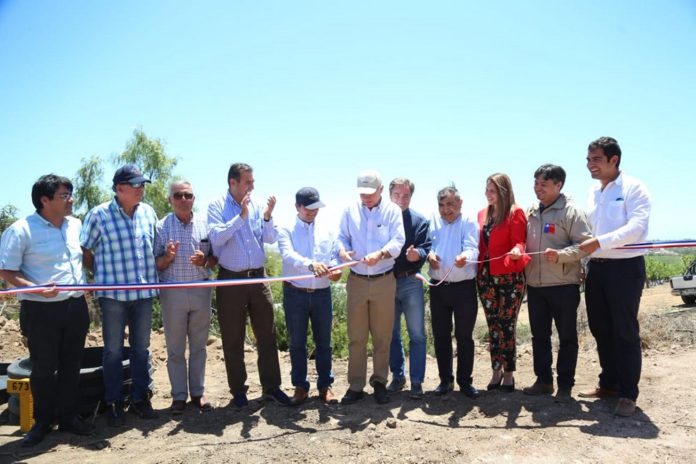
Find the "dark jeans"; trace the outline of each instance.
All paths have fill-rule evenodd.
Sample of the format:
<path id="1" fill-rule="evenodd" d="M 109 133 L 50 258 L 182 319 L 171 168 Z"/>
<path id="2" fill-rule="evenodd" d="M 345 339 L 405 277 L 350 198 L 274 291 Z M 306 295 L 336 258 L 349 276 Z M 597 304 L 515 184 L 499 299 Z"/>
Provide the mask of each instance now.
<path id="1" fill-rule="evenodd" d="M 471 384 L 474 358 L 474 344 L 472 335 L 477 315 L 476 285 L 474 279 L 449 284 L 445 283 L 437 287 L 432 287 L 430 291 L 430 306 L 434 343 L 440 380 L 442 382 L 450 382 L 454 380 L 453 374 L 452 327 L 454 316 L 454 334 L 457 344 L 457 372 L 456 379 L 459 386 Z"/>
<path id="2" fill-rule="evenodd" d="M 553 384 L 552 362 L 553 360 L 551 338 L 553 321 L 555 324 L 559 339 L 559 349 L 556 367 L 559 388 L 569 389 L 573 387 L 578 354 L 577 319 L 577 310 L 580 299 L 579 286 L 570 284 L 544 287 L 536 287 L 528 286 L 528 305 L 530 325 L 532 336 L 534 370 L 538 381 L 548 384 Z"/>
<path id="3" fill-rule="evenodd" d="M 101 297 L 99 303 L 102 311 L 104 348 L 103 357 L 103 373 L 105 389 L 105 400 L 108 405 L 123 400 L 122 386 L 123 382 L 123 362 L 125 326 L 128 325 L 128 338 L 130 349 L 129 354 L 132 383 L 131 388 L 131 396 L 133 403 L 148 399 L 151 381 L 149 370 L 149 351 L 152 315 L 153 299 L 149 298 L 130 301 L 122 301 L 109 298 Z"/>
<path id="4" fill-rule="evenodd" d="M 269 285 L 263 284 L 216 287 L 216 291 L 219 321 L 229 388 L 232 394 L 247 392 L 247 374 L 244 361 L 244 345 L 246 330 L 246 320 L 248 314 L 257 345 L 258 358 L 257 362 L 261 384 L 264 392 L 272 391 L 280 387 L 281 379 L 274 321 L 272 296 Z M 220 267 L 218 279 L 247 278 L 239 273 Z"/>
<path id="5" fill-rule="evenodd" d="M 589 327 L 596 341 L 601 370 L 599 377 L 599 385 L 604 388 L 617 389 L 621 397 L 627 398 L 635 401 L 639 393 L 638 384 L 640 380 L 642 357 L 638 318 L 639 305 L 645 281 L 645 262 L 641 255 L 635 258 L 597 261 L 590 260 L 586 282 L 586 301 Z"/>
<path id="6" fill-rule="evenodd" d="M 331 385 L 335 379 L 332 370 L 331 331 L 332 325 L 332 304 L 330 288 L 320 289 L 310 292 L 295 288 L 285 284 L 283 290 L 283 303 L 287 328 L 290 341 L 291 379 L 294 386 L 309 390 L 309 383 L 307 377 L 307 345 L 308 325 L 311 320 L 313 338 L 315 345 L 315 364 L 318 377 L 317 382 L 317 388 L 321 390 Z"/>
<path id="7" fill-rule="evenodd" d="M 28 343 L 32 367 L 30 383 L 34 401 L 34 418 L 38 424 L 51 424 L 56 418 L 61 422 L 68 422 L 78 413 L 79 395 L 79 375 L 85 339 L 89 324 L 88 308 L 84 297 L 77 297 L 58 302 L 42 302 L 23 300 L 21 304 L 21 324 L 28 332 Z"/>

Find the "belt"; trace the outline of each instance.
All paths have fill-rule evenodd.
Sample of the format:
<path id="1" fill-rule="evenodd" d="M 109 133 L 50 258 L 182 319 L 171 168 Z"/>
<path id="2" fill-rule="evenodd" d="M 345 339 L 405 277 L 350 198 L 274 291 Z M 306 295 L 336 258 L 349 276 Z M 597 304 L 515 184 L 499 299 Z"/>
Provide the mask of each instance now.
<path id="1" fill-rule="evenodd" d="M 328 288 L 329 287 L 321 288 L 304 288 L 298 287 L 290 283 L 291 282 L 284 281 L 283 286 L 288 288 L 302 292 L 309 293 L 313 293 L 318 291 L 327 290 Z"/>
<path id="2" fill-rule="evenodd" d="M 473 283 L 473 279 L 463 279 L 465 280 L 457 281 L 444 281 L 439 285 L 442 286 L 448 286 L 458 284 L 462 284 L 472 280 Z M 431 283 L 433 284 L 437 284 L 436 280 L 431 279 Z"/>
<path id="3" fill-rule="evenodd" d="M 382 277 L 387 275 L 393 272 L 393 270 L 391 269 L 387 271 L 379 274 L 367 275 L 360 274 L 351 270 L 350 269 L 350 274 L 351 274 L 357 277 L 367 279 L 373 279 Z"/>
<path id="4" fill-rule="evenodd" d="M 220 268 L 234 277 L 245 277 L 249 278 L 254 277 L 264 277 L 264 267 L 253 269 L 249 269 L 241 271 L 235 271 L 229 270 L 223 267 Z"/>
<path id="5" fill-rule="evenodd" d="M 398 272 L 395 271 L 394 274 L 396 278 L 403 278 L 411 276 L 416 274 L 419 271 L 415 270 L 412 269 L 410 270 Z"/>

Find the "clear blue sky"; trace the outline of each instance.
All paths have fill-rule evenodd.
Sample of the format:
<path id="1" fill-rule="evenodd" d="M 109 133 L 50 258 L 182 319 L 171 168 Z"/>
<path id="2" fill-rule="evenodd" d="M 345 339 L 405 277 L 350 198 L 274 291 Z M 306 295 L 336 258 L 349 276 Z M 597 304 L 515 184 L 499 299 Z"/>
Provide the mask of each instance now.
<path id="1" fill-rule="evenodd" d="M 294 192 L 303 185 L 317 186 L 328 206 L 323 215 L 334 219 L 345 204 L 355 198 L 355 178 L 360 169 L 377 168 L 386 180 L 407 175 L 417 183 L 413 206 L 427 214 L 435 210 L 435 191 L 452 181 L 461 189 L 468 212 L 484 207 L 484 178 L 498 170 L 510 174 L 521 207 L 533 203 L 533 171 L 545 161 L 563 165 L 569 173 L 565 191 L 584 206 L 591 179 L 585 167 L 586 144 L 603 134 L 618 138 L 624 152 L 622 170 L 647 182 L 654 199 L 650 239 L 696 237 L 696 4 L 692 1 L 556 1 L 444 2 L 372 1 L 368 2 L 282 1 L 186 2 L 0 1 L 0 157 L 4 174 L 0 204 L 13 203 L 24 214 L 31 213 L 30 188 L 36 178 L 50 171 L 73 177 L 82 158 L 96 153 L 106 158 L 123 149 L 135 126 L 166 142 L 167 154 L 181 158 L 176 173 L 195 183 L 199 209 L 225 190 L 229 163 L 244 160 L 255 168 L 258 199 L 272 193 L 279 197 L 276 217 L 285 221 L 294 215 Z"/>

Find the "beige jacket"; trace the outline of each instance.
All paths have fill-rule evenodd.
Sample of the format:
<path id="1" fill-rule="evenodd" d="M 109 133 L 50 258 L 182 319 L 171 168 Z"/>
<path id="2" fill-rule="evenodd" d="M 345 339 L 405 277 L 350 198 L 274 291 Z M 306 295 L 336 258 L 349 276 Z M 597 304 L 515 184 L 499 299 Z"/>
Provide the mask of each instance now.
<path id="1" fill-rule="evenodd" d="M 578 249 L 577 245 L 592 237 L 585 213 L 575 206 L 574 202 L 561 193 L 559 198 L 541 213 L 538 204 L 528 210 L 527 239 L 526 251 L 530 253 L 541 252 L 548 248 L 559 250 L 559 259 L 557 263 L 546 261 L 543 254 L 532 254 L 532 259 L 525 270 L 528 285 L 535 287 L 553 286 L 580 283 L 580 259 L 588 255 Z"/>

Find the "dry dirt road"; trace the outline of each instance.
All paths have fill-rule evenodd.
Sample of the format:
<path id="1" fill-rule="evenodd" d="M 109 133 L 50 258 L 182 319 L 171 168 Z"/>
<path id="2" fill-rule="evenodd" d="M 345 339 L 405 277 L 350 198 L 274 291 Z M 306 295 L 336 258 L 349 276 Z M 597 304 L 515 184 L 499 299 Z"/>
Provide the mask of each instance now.
<path id="1" fill-rule="evenodd" d="M 208 394 L 217 409 L 204 415 L 190 409 L 177 419 L 165 411 L 170 402 L 161 335 L 153 334 L 156 392 L 153 402 L 161 417 L 149 422 L 130 417 L 126 429 L 108 429 L 102 416 L 96 419 L 97 434 L 85 439 L 54 432 L 39 447 L 28 451 L 19 447 L 17 427 L 0 426 L 0 462 L 69 463 L 188 463 L 211 462 L 281 463 L 347 462 L 362 463 L 494 462 L 498 463 L 559 462 L 695 462 L 696 440 L 696 347 L 682 336 L 692 334 L 695 309 L 683 306 L 678 298 L 670 296 L 667 284 L 645 292 L 642 309 L 646 343 L 638 413 L 630 419 L 613 417 L 613 401 L 577 400 L 567 405 L 556 405 L 549 397 L 531 398 L 518 391 L 511 394 L 485 393 L 477 400 L 470 400 L 455 392 L 441 398 L 428 394 L 423 401 L 410 400 L 404 392 L 393 396 L 388 405 L 377 405 L 371 396 L 354 406 L 323 406 L 315 396 L 299 408 L 284 408 L 258 400 L 260 396 L 254 352 L 247 352 L 251 406 L 240 410 L 230 407 L 223 361 L 216 343 L 210 345 L 207 378 Z M 599 370 L 589 334 L 581 347 L 577 373 L 577 390 L 594 385 Z M 516 378 L 518 389 L 533 381 L 530 344 L 521 344 Z M 477 346 L 475 385 L 484 388 L 489 376 L 486 346 Z M 346 360 L 335 361 L 336 380 L 335 391 L 340 396 L 346 389 Z M 429 357 L 425 387 L 434 388 L 437 383 L 435 360 Z M 289 391 L 289 357 L 281 352 L 284 386 Z M 16 348 L 6 332 L 0 332 L 4 355 Z M 689 327 L 672 322 L 679 316 Z"/>

